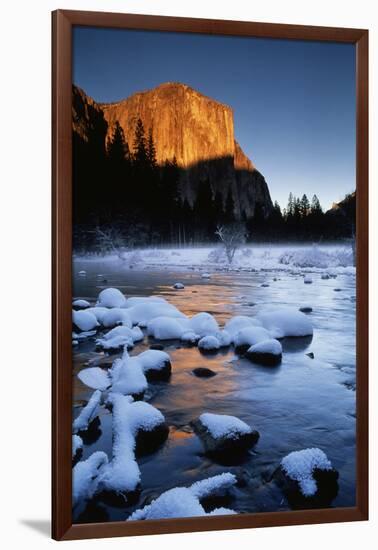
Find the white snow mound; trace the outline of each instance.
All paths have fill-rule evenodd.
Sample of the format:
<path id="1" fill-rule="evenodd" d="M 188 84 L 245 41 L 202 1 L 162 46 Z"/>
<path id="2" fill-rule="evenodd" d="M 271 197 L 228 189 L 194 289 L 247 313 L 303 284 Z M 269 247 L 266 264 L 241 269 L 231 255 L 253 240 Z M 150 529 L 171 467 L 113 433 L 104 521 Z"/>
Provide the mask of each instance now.
<path id="1" fill-rule="evenodd" d="M 74 324 L 82 331 L 90 331 L 98 326 L 97 318 L 94 314 L 87 310 L 73 310 L 72 315 L 72 319 Z"/>
<path id="2" fill-rule="evenodd" d="M 193 517 L 211 515 L 233 514 L 235 511 L 222 508 L 218 508 L 207 514 L 200 502 L 200 499 L 213 495 L 219 494 L 236 483 L 236 477 L 232 474 L 223 474 L 194 483 L 190 488 L 177 487 L 166 491 L 150 504 L 141 509 L 135 511 L 128 519 L 128 521 L 184 517 Z"/>
<path id="3" fill-rule="evenodd" d="M 282 459 L 281 466 L 285 473 L 293 480 L 298 482 L 302 494 L 307 497 L 313 496 L 317 490 L 317 485 L 313 475 L 314 469 L 325 470 L 332 470 L 332 465 L 323 451 L 317 448 L 309 448 L 299 451 L 292 452 Z"/>
<path id="4" fill-rule="evenodd" d="M 199 340 L 198 344 L 198 348 L 203 350 L 206 351 L 214 351 L 220 349 L 221 345 L 219 339 L 214 336 L 209 335 L 204 337 Z"/>
<path id="5" fill-rule="evenodd" d="M 252 346 L 262 341 L 269 339 L 270 335 L 268 331 L 262 327 L 253 326 L 243 328 L 237 332 L 233 339 L 235 347 L 246 346 Z"/>
<path id="6" fill-rule="evenodd" d="M 106 370 L 99 367 L 89 367 L 91 368 L 82 369 L 77 375 L 81 382 L 92 389 L 104 391 L 110 386 L 111 380 Z"/>
<path id="7" fill-rule="evenodd" d="M 248 351 L 250 353 L 256 353 L 276 355 L 282 355 L 282 345 L 278 340 L 274 339 L 269 339 L 257 343 L 249 348 Z"/>
<path id="8" fill-rule="evenodd" d="M 238 418 L 233 416 L 208 413 L 203 413 L 199 418 L 200 422 L 205 426 L 212 436 L 216 439 L 224 437 L 233 439 L 242 434 L 248 434 L 253 431 L 250 426 Z"/>
<path id="9" fill-rule="evenodd" d="M 72 491 L 73 505 L 77 504 L 79 501 L 91 499 L 97 490 L 99 481 L 99 476 L 105 466 L 108 462 L 108 457 L 103 451 L 96 451 L 87 460 L 78 462 L 73 469 L 72 476 L 73 476 Z"/>
<path id="10" fill-rule="evenodd" d="M 265 312 L 259 314 L 258 317 L 265 329 L 268 330 L 273 338 L 296 337 L 301 337 L 313 335 L 313 328 L 309 317 L 293 308 L 281 308 Z"/>
<path id="11" fill-rule="evenodd" d="M 83 407 L 77 418 L 73 421 L 73 432 L 75 433 L 79 431 L 87 430 L 89 423 L 96 417 L 97 413 L 101 400 L 101 390 L 96 390 L 92 395 L 89 401 L 85 407 Z"/>
<path id="12" fill-rule="evenodd" d="M 96 305 L 109 308 L 122 307 L 126 306 L 126 299 L 124 295 L 118 289 L 114 288 L 108 288 L 103 290 L 99 294 L 98 299 Z"/>

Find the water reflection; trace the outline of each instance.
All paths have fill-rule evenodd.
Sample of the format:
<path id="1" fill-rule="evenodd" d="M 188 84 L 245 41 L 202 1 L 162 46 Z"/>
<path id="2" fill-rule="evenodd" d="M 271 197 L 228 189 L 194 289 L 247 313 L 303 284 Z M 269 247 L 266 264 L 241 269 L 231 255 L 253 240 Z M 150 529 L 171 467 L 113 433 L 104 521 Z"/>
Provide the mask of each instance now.
<path id="1" fill-rule="evenodd" d="M 213 273 L 211 280 L 203 280 L 197 271 L 132 271 L 100 262 L 86 262 L 75 267 L 75 271 L 86 269 L 86 278 L 75 277 L 74 296 L 94 301 L 102 287 L 96 275 L 101 272 L 111 286 L 119 288 L 128 295 L 162 295 L 189 316 L 205 310 L 215 315 L 220 324 L 236 314 L 254 316 L 268 305 L 300 307 L 308 304 L 314 309 L 309 315 L 314 326 L 314 338 L 284 339 L 282 365 L 272 368 L 257 365 L 227 349 L 212 355 L 202 355 L 196 347 L 183 346 L 177 342 L 163 342 L 164 350 L 170 354 L 173 370 L 170 382 L 150 383 L 146 398 L 165 415 L 170 430 L 168 440 L 157 452 L 138 460 L 142 476 L 142 490 L 138 503 L 122 509 L 107 506 L 105 510 L 110 520 L 123 520 L 134 510 L 171 487 L 189 485 L 195 481 L 227 470 L 235 473 L 241 481 L 231 494 L 231 507 L 241 512 L 284 510 L 293 506 L 270 479 L 281 458 L 290 451 L 316 446 L 325 451 L 340 474 L 338 492 L 333 492 L 326 506 L 353 506 L 355 502 L 355 393 L 345 386 L 346 381 L 355 379 L 355 302 L 351 299 L 355 294 L 355 278 L 350 276 L 340 276 L 336 279 L 320 280 L 320 274 L 312 274 L 313 285 L 305 285 L 301 276 L 288 273 Z M 189 423 L 205 411 L 237 416 L 259 431 L 261 436 L 255 448 L 235 464 L 221 464 L 204 454 L 201 442 L 193 433 Z M 75 404 L 80 405 L 90 398 L 91 391 L 80 382 L 76 375 L 81 368 L 114 360 L 94 351 L 94 339 L 90 339 L 74 348 L 73 392 Z M 111 455 L 111 415 L 104 409 L 100 416 L 100 435 L 82 450 L 84 459 L 95 450 L 103 450 Z M 214 378 L 202 378 L 192 375 L 192 369 L 205 366 L 218 374 Z M 132 355 L 149 348 L 153 341 L 147 339 L 133 348 Z M 173 282 L 184 282 L 185 289 L 177 291 L 172 289 Z M 333 292 L 335 287 L 343 288 L 343 292 Z M 270 287 L 260 287 L 267 279 Z M 313 359 L 307 356 L 309 352 L 315 354 Z"/>

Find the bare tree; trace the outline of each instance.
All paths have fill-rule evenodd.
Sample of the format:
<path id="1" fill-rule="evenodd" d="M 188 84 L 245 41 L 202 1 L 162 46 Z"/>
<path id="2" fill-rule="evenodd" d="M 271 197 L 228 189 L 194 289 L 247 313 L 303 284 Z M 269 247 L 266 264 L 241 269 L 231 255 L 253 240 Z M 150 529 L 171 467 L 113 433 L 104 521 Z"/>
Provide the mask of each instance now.
<path id="1" fill-rule="evenodd" d="M 218 236 L 224 247 L 225 251 L 229 264 L 233 263 L 234 256 L 238 248 L 245 243 L 246 237 L 246 229 L 244 224 L 240 223 L 233 223 L 226 225 L 219 225 L 215 233 Z"/>
<path id="2" fill-rule="evenodd" d="M 99 251 L 103 254 L 111 252 L 117 255 L 120 259 L 124 260 L 124 254 L 127 250 L 126 242 L 120 230 L 116 227 L 102 227 L 97 226 L 94 230 Z"/>

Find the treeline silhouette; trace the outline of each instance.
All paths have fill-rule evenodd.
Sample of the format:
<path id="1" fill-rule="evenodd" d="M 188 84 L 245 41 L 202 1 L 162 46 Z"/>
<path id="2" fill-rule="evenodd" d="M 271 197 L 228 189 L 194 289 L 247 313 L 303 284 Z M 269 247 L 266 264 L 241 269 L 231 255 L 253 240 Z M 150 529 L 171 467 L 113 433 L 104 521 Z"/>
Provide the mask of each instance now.
<path id="1" fill-rule="evenodd" d="M 318 242 L 323 240 L 328 241 L 352 238 L 355 232 L 356 197 L 354 192 L 346 195 L 343 201 L 330 210 L 324 211 L 316 194 L 309 200 L 305 193 L 301 198 L 294 196 L 290 191 L 286 207 L 282 210 L 277 201 L 274 202 L 272 214 L 265 219 L 257 207 L 254 217 L 246 223 L 250 235 L 254 235 L 257 240 L 278 241 L 307 241 Z"/>
<path id="2" fill-rule="evenodd" d="M 180 186 L 182 172 L 175 159 L 158 166 L 156 158 L 156 149 L 152 128 L 146 133 L 140 118 L 136 121 L 133 143 L 127 143 L 122 127 L 116 122 L 112 135 L 106 144 L 107 124 L 101 113 L 89 104 L 91 124 L 86 128 L 85 137 L 79 131 L 73 131 L 73 202 L 74 248 L 79 251 L 97 249 L 99 230 L 113 230 L 133 246 L 170 244 L 179 246 L 195 243 L 217 242 L 215 232 L 218 225 L 226 225 L 236 222 L 234 198 L 230 187 L 225 197 L 219 190 L 214 192 L 208 179 L 198 182 L 198 189 L 194 204 L 190 205 L 187 199 L 182 197 Z M 309 201 L 305 194 L 300 200 L 290 193 L 287 206 L 282 212 L 277 201 L 268 217 L 264 205 L 257 204 L 253 217 L 247 219 L 245 215 L 240 221 L 245 224 L 248 239 L 264 241 L 307 240 L 337 239 L 348 237 L 353 233 L 354 217 L 353 208 L 341 209 L 331 214 L 324 213 L 316 195 Z"/>
<path id="3" fill-rule="evenodd" d="M 106 147 L 106 124 L 99 114 L 91 114 L 92 124 L 85 139 L 77 132 L 73 132 L 73 186 L 74 242 L 76 248 L 93 245 L 96 237 L 95 227 L 116 227 L 139 244 L 147 244 L 156 245 L 165 243 L 180 244 L 215 241 L 215 231 L 218 224 L 231 223 L 235 221 L 235 205 L 230 187 L 225 201 L 219 191 L 214 194 L 208 179 L 200 181 L 194 204 L 190 205 L 186 198 L 182 199 L 180 184 L 182 170 L 178 167 L 176 159 L 168 160 L 162 165 L 157 165 L 156 152 L 152 129 L 146 134 L 141 119 L 137 119 L 133 143 L 128 145 L 122 128 L 117 121 L 111 137 Z"/>

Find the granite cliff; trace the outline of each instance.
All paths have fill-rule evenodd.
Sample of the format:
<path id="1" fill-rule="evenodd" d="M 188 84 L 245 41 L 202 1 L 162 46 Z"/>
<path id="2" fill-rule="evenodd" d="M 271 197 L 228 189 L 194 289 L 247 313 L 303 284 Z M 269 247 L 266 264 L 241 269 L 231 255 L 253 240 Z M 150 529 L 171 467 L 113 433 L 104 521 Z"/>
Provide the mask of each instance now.
<path id="1" fill-rule="evenodd" d="M 140 117 L 147 135 L 151 129 L 155 143 L 157 163 L 162 165 L 168 160 L 176 159 L 181 175 L 181 196 L 193 204 L 201 181 L 208 179 L 214 193 L 219 191 L 225 201 L 230 188 L 233 195 L 237 217 L 251 218 L 257 204 L 267 216 L 271 211 L 272 205 L 269 190 L 264 178 L 245 154 L 235 139 L 233 113 L 231 108 L 204 95 L 184 84 L 167 82 L 151 90 L 136 93 L 125 99 L 115 103 L 97 103 L 78 87 L 73 88 L 73 132 L 85 140 L 89 132 L 99 131 L 106 144 L 113 133 L 116 122 L 121 126 L 131 151 L 133 147 L 136 122 Z"/>

